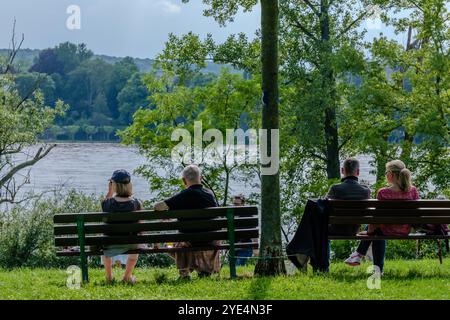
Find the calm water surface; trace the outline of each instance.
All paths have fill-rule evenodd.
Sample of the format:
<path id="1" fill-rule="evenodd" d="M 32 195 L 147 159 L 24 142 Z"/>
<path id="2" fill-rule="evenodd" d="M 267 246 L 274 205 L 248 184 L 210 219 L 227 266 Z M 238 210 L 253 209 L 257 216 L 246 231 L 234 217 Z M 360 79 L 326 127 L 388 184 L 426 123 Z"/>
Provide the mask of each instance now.
<path id="1" fill-rule="evenodd" d="M 38 192 L 42 191 L 51 190 L 57 187 L 62 186 L 67 189 L 74 188 L 89 194 L 101 195 L 106 193 L 107 189 L 107 184 L 112 172 L 117 169 L 125 169 L 132 173 L 139 166 L 145 163 L 145 158 L 139 154 L 137 149 L 133 147 L 125 146 L 115 143 L 59 143 L 50 153 L 47 157 L 43 159 L 32 168 L 30 173 L 31 177 L 30 182 L 25 186 L 24 190 L 34 190 Z M 148 182 L 144 179 L 133 174 L 132 179 L 135 193 L 139 199 L 151 199 Z M 368 173 L 371 169 L 368 157 L 360 157 L 361 163 L 361 178 L 372 183 L 374 182 L 374 177 Z M 235 182 L 232 186 L 235 192 L 239 192 L 248 193 L 248 186 L 243 185 Z M 33 148 L 30 152 L 37 150 Z"/>

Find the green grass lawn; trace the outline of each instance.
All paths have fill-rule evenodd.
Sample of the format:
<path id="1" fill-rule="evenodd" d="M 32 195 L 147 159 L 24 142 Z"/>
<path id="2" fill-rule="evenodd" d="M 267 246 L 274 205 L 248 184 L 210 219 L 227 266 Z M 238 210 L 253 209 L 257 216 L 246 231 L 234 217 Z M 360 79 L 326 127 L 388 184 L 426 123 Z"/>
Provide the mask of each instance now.
<path id="1" fill-rule="evenodd" d="M 10 271 L 0 270 L 0 299 L 175 299 L 179 300 L 200 299 L 446 299 L 450 299 L 450 259 L 446 258 L 441 266 L 437 259 L 412 261 L 387 261 L 384 276 L 381 282 L 381 289 L 369 290 L 366 283 L 368 276 L 366 272 L 369 263 L 358 267 L 349 267 L 341 263 L 333 263 L 328 275 L 298 274 L 270 278 L 252 277 L 253 267 L 238 268 L 239 280 L 228 279 L 228 269 L 224 267 L 221 274 L 208 279 L 199 279 L 195 276 L 188 282 L 178 282 L 176 269 L 138 269 L 135 273 L 139 281 L 135 286 L 118 283 L 108 285 L 104 281 L 104 272 L 100 269 L 90 269 L 90 283 L 77 290 L 66 288 L 66 270 L 18 269 Z M 116 270 L 118 279 L 122 270 Z"/>

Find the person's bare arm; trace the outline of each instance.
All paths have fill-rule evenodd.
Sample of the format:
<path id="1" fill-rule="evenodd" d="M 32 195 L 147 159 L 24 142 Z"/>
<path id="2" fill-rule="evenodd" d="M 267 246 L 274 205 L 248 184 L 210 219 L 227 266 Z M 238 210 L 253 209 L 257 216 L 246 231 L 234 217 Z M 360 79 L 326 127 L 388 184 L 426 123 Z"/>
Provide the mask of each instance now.
<path id="1" fill-rule="evenodd" d="M 163 201 L 159 202 L 154 205 L 154 210 L 157 211 L 164 211 L 169 210 L 169 208 L 165 202 Z"/>
<path id="2" fill-rule="evenodd" d="M 108 186 L 108 191 L 106 197 L 105 195 L 105 199 L 109 199 L 113 197 L 114 194 L 112 182 L 110 179 Z"/>

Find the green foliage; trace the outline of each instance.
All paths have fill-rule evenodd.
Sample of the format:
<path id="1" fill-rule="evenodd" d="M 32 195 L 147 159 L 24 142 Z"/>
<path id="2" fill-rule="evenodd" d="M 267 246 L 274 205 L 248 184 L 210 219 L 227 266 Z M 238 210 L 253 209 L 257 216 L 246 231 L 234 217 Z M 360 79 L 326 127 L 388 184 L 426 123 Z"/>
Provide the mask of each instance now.
<path id="1" fill-rule="evenodd" d="M 257 127 L 258 117 L 253 116 L 258 113 L 259 103 L 258 95 L 260 83 L 256 80 L 244 80 L 241 75 L 231 73 L 224 68 L 218 78 L 214 79 L 200 87 L 188 87 L 175 81 L 170 71 L 166 71 L 162 76 L 148 75 L 144 80 L 151 95 L 149 99 L 154 108 L 143 108 L 134 113 L 134 123 L 120 134 L 126 144 L 137 144 L 144 156 L 148 157 L 148 164 L 139 167 L 137 172 L 149 180 L 151 189 L 159 199 L 166 197 L 180 188 L 179 174 L 183 166 L 194 160 L 190 159 L 178 163 L 172 161 L 172 150 L 180 141 L 172 141 L 171 137 L 175 129 L 185 129 L 193 138 L 194 134 L 194 121 L 201 121 L 203 130 L 216 129 L 226 137 L 226 129 L 237 129 L 242 127 L 242 116 L 246 119 L 245 125 Z M 238 177 L 239 170 L 243 170 L 248 167 L 243 163 L 227 163 L 224 153 L 206 148 L 211 142 L 202 142 L 204 148 L 202 156 L 204 160 L 213 153 L 220 162 L 210 163 L 202 162 L 204 180 L 208 187 L 214 190 L 220 201 L 224 204 L 229 200 L 229 182 L 234 178 Z"/>
<path id="2" fill-rule="evenodd" d="M 14 203 L 17 192 L 27 180 L 26 173 L 19 174 L 19 171 L 30 167 L 47 155 L 51 151 L 52 147 L 41 146 L 31 159 L 21 161 L 16 157 L 25 148 L 38 143 L 38 138 L 53 124 L 54 120 L 57 116 L 62 116 L 67 108 L 62 101 L 57 101 L 54 107 L 47 106 L 43 95 L 41 91 L 35 88 L 30 91 L 24 96 L 22 96 L 15 82 L 15 76 L 9 72 L 5 74 L 0 74 L 0 204 L 7 202 Z M 59 130 L 55 134 L 60 133 L 60 128 L 53 127 L 54 130 Z M 15 179 L 20 176 L 22 179 Z"/>
<path id="3" fill-rule="evenodd" d="M 412 11 L 408 18 L 391 18 L 390 22 L 399 33 L 411 27 L 418 31 L 414 40 L 411 38 L 404 49 L 395 41 L 380 37 L 368 45 L 371 55 L 371 60 L 364 63 L 364 67 L 359 74 L 362 83 L 356 86 L 346 85 L 348 104 L 344 112 L 350 121 L 342 123 L 342 130 L 357 132 L 346 147 L 373 156 L 377 177 L 376 188 L 384 185 L 384 166 L 387 161 L 396 158 L 402 159 L 413 172 L 415 179 L 414 183 L 419 187 L 425 197 L 435 197 L 449 189 L 450 157 L 449 149 L 450 135 L 448 116 L 449 112 L 448 95 L 450 84 L 449 76 L 450 70 L 448 45 L 450 38 L 449 28 L 443 23 L 449 17 L 443 1 L 423 1 L 418 8 L 407 1 L 397 4 L 394 8 L 398 10 L 408 8 Z"/>
<path id="4" fill-rule="evenodd" d="M 63 115 L 66 106 L 59 100 L 54 109 L 45 105 L 43 93 L 39 90 L 32 93 L 29 99 L 24 100 L 20 94 L 14 82 L 14 77 L 9 74 L 5 75 L 0 75 L 0 129 L 0 150 L 6 150 L 16 145 L 29 145 L 37 142 L 38 135 L 43 133 L 45 129 L 50 126 L 57 115 Z"/>
<path id="5" fill-rule="evenodd" d="M 143 80 L 143 74 L 135 73 L 127 82 L 126 84 L 119 93 L 117 97 L 119 113 L 120 113 L 120 119 L 123 124 L 129 125 L 132 123 L 134 114 L 139 108 L 143 108 L 148 107 L 149 103 L 148 100 L 149 92 Z"/>
<path id="6" fill-rule="evenodd" d="M 117 129 L 130 123 L 132 115 L 140 106 L 144 104 L 148 93 L 142 83 L 138 83 L 141 76 L 133 58 L 113 59 L 108 60 L 104 57 L 94 57 L 93 53 L 83 44 L 77 45 L 67 42 L 55 47 L 41 51 L 31 68 L 29 73 L 19 75 L 16 80 L 22 96 L 27 94 L 27 90 L 35 85 L 34 79 L 38 79 L 38 87 L 45 93 L 46 101 L 53 104 L 56 99 L 62 99 L 71 106 L 65 117 L 59 117 L 55 120 L 59 126 L 79 126 L 83 127 L 87 125 L 96 127 L 107 126 L 113 126 Z M 86 134 L 86 139 L 106 139 L 111 138 L 111 134 L 103 134 L 99 129 L 95 134 Z M 59 138 L 83 138 L 71 131 Z M 121 91 L 125 92 L 120 96 Z"/>
<path id="7" fill-rule="evenodd" d="M 43 198 L 38 198 L 30 202 L 26 205 L 16 205 L 9 211 L 4 211 L 0 212 L 0 267 L 6 268 L 25 267 L 41 267 L 45 268 L 67 266 L 71 264 L 77 264 L 77 258 L 58 258 L 55 253 L 53 229 L 53 215 L 58 213 L 75 212 L 96 212 L 100 211 L 100 200 L 92 196 L 88 196 L 74 190 L 70 190 L 67 194 L 56 192 L 51 197 Z"/>
<path id="8" fill-rule="evenodd" d="M 338 179 L 337 165 L 330 167 L 338 155 L 341 160 L 347 156 L 371 155 L 377 182 L 372 186 L 374 191 L 385 185 L 384 172 L 385 162 L 400 157 L 413 172 L 415 182 L 424 196 L 431 198 L 448 193 L 450 172 L 448 126 L 448 69 L 448 27 L 445 23 L 447 12 L 442 0 L 427 0 L 419 4 L 408 1 L 355 0 L 343 2 L 326 2 L 293 0 L 280 2 L 280 58 L 281 68 L 280 105 L 282 168 L 282 211 L 287 226 L 300 219 L 306 199 L 324 196 L 328 187 Z M 158 59 L 163 68 L 180 77 L 180 84 L 204 67 L 207 60 L 229 64 L 250 73 L 255 78 L 260 77 L 260 34 L 251 42 L 244 34 L 232 35 L 222 44 L 215 43 L 210 34 L 203 41 L 200 36 L 191 32 L 181 36 L 170 35 L 165 49 Z M 410 26 L 416 31 L 415 46 L 404 50 L 399 42 L 386 39 L 382 34 L 366 44 L 363 39 L 365 32 L 363 21 L 372 14 L 371 5 L 379 5 L 382 20 L 395 28 L 397 33 L 406 32 Z M 238 9 L 251 10 L 256 1 L 231 1 L 209 0 L 204 2 L 207 8 L 203 14 L 213 17 L 221 24 L 231 21 Z M 401 18 L 397 14 L 409 9 L 410 14 Z M 332 128 L 337 125 L 337 143 Z"/>
<path id="9" fill-rule="evenodd" d="M 256 0 L 203 0 L 203 2 L 207 7 L 204 11 L 204 15 L 212 17 L 222 26 L 226 26 L 224 25 L 228 22 L 234 22 L 234 17 L 238 12 L 241 8 L 245 12 L 249 12 L 259 2 Z M 191 0 L 181 0 L 185 3 L 187 3 Z"/>
<path id="10" fill-rule="evenodd" d="M 76 125 L 69 125 L 71 126 L 66 126 L 64 127 L 66 132 L 69 134 L 70 140 L 75 140 L 75 135 L 79 132 L 80 128 L 80 126 Z"/>

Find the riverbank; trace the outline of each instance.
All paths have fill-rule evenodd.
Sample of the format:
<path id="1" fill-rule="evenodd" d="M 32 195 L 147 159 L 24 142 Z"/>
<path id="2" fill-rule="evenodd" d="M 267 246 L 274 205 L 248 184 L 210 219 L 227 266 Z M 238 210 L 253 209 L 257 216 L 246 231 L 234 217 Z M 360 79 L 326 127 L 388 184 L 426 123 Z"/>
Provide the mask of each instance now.
<path id="1" fill-rule="evenodd" d="M 108 286 L 104 281 L 104 272 L 100 269 L 90 269 L 91 282 L 82 288 L 69 290 L 66 286 L 67 275 L 65 270 L 49 269 L 17 269 L 10 271 L 0 270 L 0 299 L 118 299 L 175 299 L 180 300 L 203 299 L 230 299 L 235 300 L 276 299 L 290 300 L 333 299 L 363 300 L 372 299 L 425 299 L 446 300 L 450 299 L 450 259 L 446 258 L 441 266 L 437 259 L 408 261 L 387 261 L 385 274 L 381 281 L 381 289 L 370 290 L 367 286 L 367 264 L 353 268 L 340 263 L 332 264 L 330 274 L 315 276 L 310 271 L 307 275 L 299 274 L 269 278 L 263 277 L 253 277 L 253 267 L 238 268 L 239 280 L 229 280 L 227 268 L 223 268 L 222 274 L 208 279 L 198 279 L 194 277 L 191 281 L 183 282 L 176 281 L 177 273 L 174 268 L 164 269 L 139 269 L 135 272 L 139 282 L 133 286 L 118 283 Z"/>

